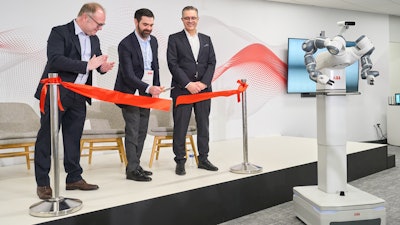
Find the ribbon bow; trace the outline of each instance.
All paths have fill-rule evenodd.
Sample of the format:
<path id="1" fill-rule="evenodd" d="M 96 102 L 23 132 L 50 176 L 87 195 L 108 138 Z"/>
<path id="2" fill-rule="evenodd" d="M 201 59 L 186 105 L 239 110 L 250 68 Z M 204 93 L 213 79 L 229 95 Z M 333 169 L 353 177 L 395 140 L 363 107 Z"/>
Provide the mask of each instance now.
<path id="1" fill-rule="evenodd" d="M 40 83 L 44 84 L 43 85 L 40 96 L 40 109 L 41 113 L 45 114 L 44 108 L 46 95 L 47 95 L 48 85 L 49 84 L 61 84 L 61 78 L 57 77 L 53 78 L 46 78 L 41 80 Z M 64 111 L 64 109 L 61 103 L 60 97 L 59 88 L 57 88 L 57 100 L 58 106 L 61 111 Z"/>

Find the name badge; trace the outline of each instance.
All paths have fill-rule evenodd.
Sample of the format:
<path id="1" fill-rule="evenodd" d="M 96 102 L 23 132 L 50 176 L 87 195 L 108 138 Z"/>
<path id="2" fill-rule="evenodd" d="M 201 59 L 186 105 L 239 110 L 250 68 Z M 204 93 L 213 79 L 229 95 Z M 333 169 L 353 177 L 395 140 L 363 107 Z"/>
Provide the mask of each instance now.
<path id="1" fill-rule="evenodd" d="M 152 70 L 145 70 L 143 76 L 141 80 L 146 83 L 150 85 L 153 85 L 153 81 L 154 71 Z"/>

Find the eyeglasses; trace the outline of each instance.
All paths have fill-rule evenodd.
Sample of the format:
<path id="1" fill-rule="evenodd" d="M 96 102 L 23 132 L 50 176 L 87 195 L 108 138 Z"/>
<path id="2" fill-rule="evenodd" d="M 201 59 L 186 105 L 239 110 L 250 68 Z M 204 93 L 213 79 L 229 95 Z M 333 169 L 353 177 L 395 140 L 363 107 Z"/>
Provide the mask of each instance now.
<path id="1" fill-rule="evenodd" d="M 96 23 L 98 27 L 101 27 L 105 25 L 105 23 L 100 23 L 95 20 L 91 15 L 87 14 L 89 18 L 90 18 Z"/>
<path id="2" fill-rule="evenodd" d="M 190 20 L 194 21 L 198 19 L 198 17 L 183 17 L 182 19 L 186 21 L 190 21 Z"/>

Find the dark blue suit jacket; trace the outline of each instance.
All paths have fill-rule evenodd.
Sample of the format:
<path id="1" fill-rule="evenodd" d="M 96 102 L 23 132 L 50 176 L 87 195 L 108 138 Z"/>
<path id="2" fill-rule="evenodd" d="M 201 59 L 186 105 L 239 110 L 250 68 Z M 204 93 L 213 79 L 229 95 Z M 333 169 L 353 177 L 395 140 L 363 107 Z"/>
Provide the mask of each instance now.
<path id="1" fill-rule="evenodd" d="M 117 76 L 114 88 L 114 90 L 120 91 L 126 93 L 134 94 L 137 89 L 140 95 L 145 95 L 149 96 L 151 95 L 144 92 L 149 85 L 141 80 L 143 76 L 144 72 L 144 63 L 142 53 L 139 42 L 134 31 L 120 42 L 118 46 L 119 64 Z M 158 55 L 158 43 L 156 38 L 151 35 L 150 44 L 152 50 L 152 54 L 153 58 L 151 66 L 154 72 L 153 81 L 152 85 L 156 86 L 160 86 L 159 72 Z M 118 105 L 122 107 L 124 105 Z"/>
<path id="2" fill-rule="evenodd" d="M 52 28 L 52 30 L 48 39 L 47 48 L 47 56 L 48 60 L 43 73 L 41 79 L 48 78 L 48 73 L 58 73 L 58 75 L 64 82 L 74 82 L 79 73 L 86 74 L 87 62 L 81 60 L 81 49 L 79 39 L 75 32 L 74 23 L 72 20 L 70 23 Z M 97 36 L 90 36 L 91 46 L 91 56 L 95 55 L 97 56 L 102 55 L 99 39 Z M 71 91 L 61 86 L 60 87 L 60 98 L 62 98 Z M 35 96 L 38 100 L 40 98 L 40 94 L 43 84 L 39 83 Z M 92 85 L 92 71 L 89 71 L 89 76 L 86 85 Z M 86 99 L 90 104 L 90 97 Z M 100 73 L 100 67 L 96 69 Z"/>
<path id="3" fill-rule="evenodd" d="M 200 43 L 199 55 L 196 61 L 193 55 L 189 41 L 184 30 L 169 36 L 167 55 L 168 66 L 172 76 L 171 87 L 176 87 L 171 90 L 171 97 L 175 98 L 180 95 L 187 95 L 191 93 L 184 87 L 191 81 L 200 81 L 208 86 L 201 92 L 212 92 L 211 84 L 216 64 L 216 59 L 213 45 L 209 36 L 199 33 L 198 35 Z"/>

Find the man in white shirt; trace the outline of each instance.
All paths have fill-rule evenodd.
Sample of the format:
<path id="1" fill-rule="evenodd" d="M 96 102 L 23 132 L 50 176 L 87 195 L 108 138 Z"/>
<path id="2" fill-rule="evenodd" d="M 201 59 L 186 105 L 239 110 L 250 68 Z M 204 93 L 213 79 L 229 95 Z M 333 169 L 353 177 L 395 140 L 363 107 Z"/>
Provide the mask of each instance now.
<path id="1" fill-rule="evenodd" d="M 154 14 L 148 9 L 140 9 L 135 12 L 134 20 L 135 26 L 135 30 L 121 41 L 118 47 L 119 65 L 116 82 L 114 89 L 121 92 L 133 94 L 138 91 L 139 95 L 156 97 L 158 98 L 164 87 L 160 87 L 158 55 L 158 43 L 156 38 L 151 34 L 154 23 Z M 125 148 L 128 164 L 126 168 L 126 179 L 137 181 L 151 181 L 152 172 L 144 170 L 140 165 L 140 159 L 147 133 L 150 111 L 149 109 L 126 105 L 118 105 L 121 107 L 123 116 L 125 121 Z"/>
<path id="2" fill-rule="evenodd" d="M 59 26 L 53 28 L 49 36 L 47 44 L 47 55 L 48 61 L 46 65 L 41 79 L 48 78 L 48 73 L 57 73 L 59 78 L 63 81 L 81 84 L 92 85 L 92 71 L 96 70 L 103 75 L 114 67 L 114 62 L 107 62 L 107 56 L 102 54 L 100 47 L 100 42 L 96 34 L 105 24 L 106 15 L 103 7 L 97 3 L 87 3 L 82 6 L 78 14 L 77 18 L 67 24 Z M 91 103 L 91 99 L 69 90 L 60 85 L 59 87 L 61 103 L 65 111 L 59 111 L 59 121 L 62 129 L 64 148 L 64 167 L 67 174 L 66 181 L 66 190 L 95 190 L 99 187 L 94 184 L 89 184 L 83 179 L 81 175 L 83 171 L 80 165 L 80 140 L 82 135 L 86 114 L 86 102 Z M 52 192 L 49 175 L 51 164 L 51 151 L 50 110 L 49 95 L 46 96 L 45 103 L 44 112 L 41 116 L 41 126 L 38 132 L 35 147 L 35 175 L 37 186 L 37 194 L 40 199 L 50 199 L 52 196 Z M 40 100 L 43 84 L 39 82 L 35 97 Z"/>
<path id="3" fill-rule="evenodd" d="M 188 6 L 182 9 L 182 21 L 184 26 L 184 30 L 169 36 L 167 54 L 168 67 L 172 75 L 171 87 L 175 87 L 171 91 L 171 95 L 174 104 L 173 111 L 174 126 L 173 143 L 173 150 L 175 154 L 174 160 L 177 163 L 175 171 L 176 175 L 186 175 L 185 169 L 186 155 L 185 149 L 186 135 L 191 115 L 193 108 L 197 126 L 197 142 L 199 153 L 199 163 L 198 168 L 214 171 L 219 170 L 208 160 L 209 146 L 209 119 L 211 100 L 207 100 L 191 104 L 184 104 L 176 106 L 176 98 L 182 95 L 188 95 L 212 91 L 211 83 L 215 69 L 216 59 L 214 49 L 210 37 L 197 31 L 197 24 L 199 20 L 198 13 L 198 9 L 192 6 Z"/>

